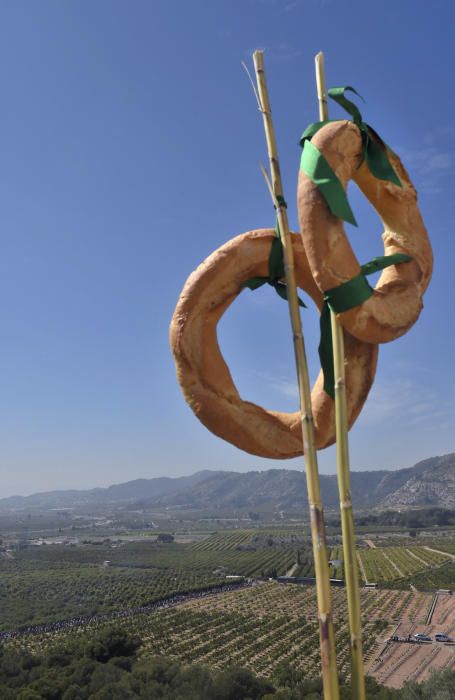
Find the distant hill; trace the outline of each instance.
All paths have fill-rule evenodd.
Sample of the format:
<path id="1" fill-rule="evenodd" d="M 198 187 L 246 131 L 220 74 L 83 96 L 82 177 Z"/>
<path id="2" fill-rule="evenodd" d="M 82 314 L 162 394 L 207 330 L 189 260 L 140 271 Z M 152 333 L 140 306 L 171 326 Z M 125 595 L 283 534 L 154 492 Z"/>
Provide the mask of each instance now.
<path id="1" fill-rule="evenodd" d="M 386 495 L 383 500 L 383 505 L 393 508 L 401 506 L 428 506 L 437 505 L 448 508 L 455 508 L 455 453 L 443 456 L 432 458 L 420 462 L 408 471 L 409 478 L 395 490 Z"/>
<path id="2" fill-rule="evenodd" d="M 200 471 L 190 476 L 175 478 L 164 477 L 149 479 L 139 479 L 108 487 L 89 490 L 53 491 L 24 497 L 16 496 L 0 500 L 0 510 L 27 508 L 52 508 L 91 505 L 135 504 L 139 507 L 166 506 L 211 510 L 220 509 L 269 507 L 275 509 L 290 509 L 301 508 L 307 505 L 305 475 L 303 471 L 284 469 L 272 469 L 243 473 L 224 471 Z M 421 506 L 433 506 L 455 508 L 455 454 L 425 459 L 412 467 L 393 471 L 358 471 L 351 474 L 353 503 L 356 508 L 374 507 L 394 509 Z M 323 500 L 326 507 L 337 506 L 339 501 L 336 476 L 320 475 Z"/>
<path id="3" fill-rule="evenodd" d="M 190 489 L 200 481 L 218 472 L 204 470 L 189 476 L 175 478 L 167 477 L 161 477 L 149 479 L 138 479 L 110 486 L 106 488 L 98 488 L 87 490 L 68 490 L 43 492 L 24 497 L 20 496 L 13 496 L 8 498 L 0 499 L 0 510 L 34 507 L 67 507 L 97 504 L 134 503 L 142 499 L 156 499 L 179 491 Z"/>

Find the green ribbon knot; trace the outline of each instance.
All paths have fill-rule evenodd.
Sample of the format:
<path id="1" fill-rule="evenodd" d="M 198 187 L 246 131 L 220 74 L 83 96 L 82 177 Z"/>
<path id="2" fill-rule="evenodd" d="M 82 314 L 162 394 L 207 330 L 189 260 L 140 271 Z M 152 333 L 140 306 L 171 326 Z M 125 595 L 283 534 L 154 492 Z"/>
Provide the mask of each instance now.
<path id="1" fill-rule="evenodd" d="M 255 290 L 264 285 L 268 284 L 273 287 L 280 298 L 288 301 L 287 286 L 282 280 L 285 276 L 284 261 L 284 254 L 279 223 L 277 217 L 275 228 L 275 237 L 272 242 L 268 263 L 269 276 L 263 277 L 259 276 L 250 278 L 242 284 L 242 287 L 246 287 L 251 290 Z M 287 209 L 287 203 L 280 194 L 276 198 L 279 207 L 283 206 Z M 307 308 L 304 302 L 298 297 L 298 302 L 300 307 Z"/>
<path id="2" fill-rule="evenodd" d="M 287 209 L 287 203 L 282 195 L 276 195 L 275 199 L 276 199 L 278 206 L 274 205 L 275 210 L 281 207 L 283 207 Z"/>
<path id="3" fill-rule="evenodd" d="M 322 154 L 311 141 L 312 137 L 325 125 L 336 120 L 327 120 L 313 123 L 306 128 L 300 139 L 302 150 L 300 168 L 320 190 L 332 214 L 357 227 L 357 225 L 342 184 Z M 349 91 L 354 93 L 364 100 L 352 86 L 330 88 L 327 95 L 336 102 L 352 116 L 352 120 L 360 130 L 362 141 L 362 155 L 359 167 L 365 160 L 372 175 L 379 179 L 391 182 L 397 186 L 403 187 L 387 156 L 387 146 L 371 126 L 365 123 L 357 106 L 350 100 L 345 97 L 345 92 Z"/>
<path id="4" fill-rule="evenodd" d="M 321 313 L 320 322 L 320 342 L 318 350 L 324 377 L 324 391 L 333 399 L 335 394 L 334 387 L 335 381 L 333 359 L 333 345 L 330 312 L 341 313 L 360 305 L 373 295 L 374 291 L 366 279 L 367 276 L 391 266 L 410 261 L 412 257 L 399 253 L 377 257 L 361 266 L 361 271 L 359 275 L 324 293 L 324 302 Z"/>
<path id="5" fill-rule="evenodd" d="M 377 178 L 382 180 L 389 181 L 402 188 L 402 184 L 391 164 L 386 153 L 387 146 L 371 126 L 364 122 L 360 112 L 356 105 L 345 97 L 345 92 L 350 91 L 356 94 L 364 101 L 357 91 L 351 86 L 345 87 L 340 87 L 330 88 L 328 92 L 329 97 L 339 104 L 343 108 L 353 117 L 353 122 L 360 128 L 363 145 L 363 151 L 361 163 L 366 160 L 370 172 Z"/>

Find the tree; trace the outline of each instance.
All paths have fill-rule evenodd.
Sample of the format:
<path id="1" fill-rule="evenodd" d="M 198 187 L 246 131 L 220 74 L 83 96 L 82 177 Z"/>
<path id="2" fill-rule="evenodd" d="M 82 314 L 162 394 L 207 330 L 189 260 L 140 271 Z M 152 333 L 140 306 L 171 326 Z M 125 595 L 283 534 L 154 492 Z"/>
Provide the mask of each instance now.
<path id="1" fill-rule="evenodd" d="M 99 634 L 88 646 L 88 654 L 91 659 L 105 663 L 114 657 L 127 657 L 134 656 L 140 645 L 140 640 L 130 635 L 121 629 L 109 628 Z"/>
<path id="2" fill-rule="evenodd" d="M 85 700 L 87 694 L 81 689 L 79 685 L 71 684 L 65 691 L 62 696 L 62 700 Z"/>
<path id="3" fill-rule="evenodd" d="M 160 533 L 157 537 L 157 542 L 162 543 L 169 543 L 174 542 L 174 537 L 172 534 L 166 533 Z"/>
<path id="4" fill-rule="evenodd" d="M 245 669 L 234 668 L 226 671 L 218 676 L 217 682 L 215 680 L 214 697 L 218 700 L 258 700 L 266 694 L 273 693 L 274 689 L 273 685 L 267 681 L 258 678 Z"/>
<path id="5" fill-rule="evenodd" d="M 405 684 L 401 692 L 400 700 L 450 700 L 454 697 L 455 679 L 455 672 L 449 669 L 439 671 L 433 671 L 428 679 L 420 685 L 414 682 Z"/>
<path id="6" fill-rule="evenodd" d="M 9 694 L 2 694 L 1 696 L 3 700 L 9 700 L 9 698 L 16 698 L 16 700 L 42 700 L 43 696 L 36 691 L 29 688 L 27 688 L 20 691 L 17 695 L 15 694 L 7 695 Z M 8 691 L 11 692 L 13 691 Z"/>

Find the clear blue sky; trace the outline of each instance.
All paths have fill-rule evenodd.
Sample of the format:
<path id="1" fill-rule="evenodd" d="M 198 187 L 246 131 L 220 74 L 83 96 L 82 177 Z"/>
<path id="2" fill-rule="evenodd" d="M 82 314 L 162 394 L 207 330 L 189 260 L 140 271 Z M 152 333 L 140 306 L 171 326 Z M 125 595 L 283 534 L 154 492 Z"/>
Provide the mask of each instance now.
<path id="1" fill-rule="evenodd" d="M 296 226 L 295 190 L 299 157 L 298 138 L 303 128 L 317 117 L 313 56 L 324 49 L 328 85 L 352 84 L 366 99 L 362 114 L 401 155 L 419 191 L 421 208 L 433 243 L 436 267 L 420 321 L 405 337 L 381 348 L 377 378 L 366 409 L 350 434 L 353 469 L 405 467 L 424 457 L 454 451 L 454 349 L 453 312 L 455 107 L 453 45 L 454 6 L 449 2 L 404 0 L 382 2 L 313 0 L 100 0 L 4 1 L 0 2 L 0 217 L 2 248 L 0 282 L 0 496 L 66 487 L 86 488 L 141 477 L 184 475 L 202 468 L 253 469 L 276 467 L 302 468 L 302 459 L 274 462 L 247 455 L 211 435 L 189 411 L 178 388 L 168 344 L 168 325 L 185 278 L 208 254 L 231 237 L 251 228 L 273 225 L 274 215 L 258 164 L 266 159 L 262 123 L 240 61 L 249 59 L 254 48 L 264 48 L 271 98 L 291 223 Z M 267 407 L 296 410 L 295 376 L 286 305 L 268 288 L 242 294 L 220 324 L 220 342 L 242 395 Z M 361 262 L 382 253 L 380 220 L 353 188 L 349 195 L 360 227 L 348 230 Z M 317 373 L 318 314 L 312 307 L 303 316 L 312 376 Z M 321 472 L 334 473 L 334 449 L 320 453 Z M 344 115 L 334 106 L 330 116 Z"/>

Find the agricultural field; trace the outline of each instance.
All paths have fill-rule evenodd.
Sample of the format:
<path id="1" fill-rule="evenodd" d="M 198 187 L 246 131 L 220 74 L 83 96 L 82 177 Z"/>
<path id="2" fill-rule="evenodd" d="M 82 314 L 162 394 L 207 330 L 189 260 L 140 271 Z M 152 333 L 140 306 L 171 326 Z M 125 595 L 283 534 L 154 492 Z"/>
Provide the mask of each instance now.
<path id="1" fill-rule="evenodd" d="M 390 581 L 382 585 L 390 588 L 408 590 L 411 586 L 418 590 L 425 591 L 429 591 L 446 590 L 455 591 L 455 562 L 451 562 L 435 568 L 419 572 L 405 579 Z"/>
<path id="2" fill-rule="evenodd" d="M 442 538 L 441 537 L 435 538 L 423 538 L 419 537 L 418 540 L 419 545 L 425 546 L 425 548 L 441 552 L 441 551 L 450 555 L 455 559 L 455 538 L 446 536 Z"/>
<path id="3" fill-rule="evenodd" d="M 300 563 L 306 563 L 304 552 L 293 547 L 276 544 L 271 536 L 246 549 L 236 548 L 245 535 L 233 536 L 229 533 L 221 538 L 219 547 L 199 548 L 199 544 L 210 543 L 210 539 L 197 544 L 159 543 L 149 541 L 118 544 L 106 543 L 77 546 L 52 545 L 23 548 L 0 558 L 0 630 L 15 629 L 25 625 L 36 625 L 81 615 L 88 615 L 144 605 L 177 592 L 196 590 L 223 582 L 228 575 L 251 577 L 272 577 L 288 573 Z M 312 570 L 311 558 L 306 569 Z"/>
<path id="4" fill-rule="evenodd" d="M 10 630 L 19 628 L 25 625 L 37 625 L 84 615 L 116 611 L 126 608 L 147 604 L 177 592 L 196 590 L 220 583 L 219 578 L 212 574 L 200 574 L 189 571 L 176 570 L 144 569 L 137 570 L 94 567 L 82 567 L 74 569 L 69 568 L 44 571 L 32 571 L 25 574 L 0 574 L 0 630 Z"/>
<path id="5" fill-rule="evenodd" d="M 235 529 L 206 533 L 188 541 L 154 541 L 151 537 L 127 541 L 106 538 L 77 545 L 20 546 L 2 550 L 0 560 L 0 630 L 5 631 L 53 623 L 46 633 L 37 628 L 10 638 L 7 644 L 32 650 L 60 645 L 66 638 L 93 632 L 94 628 L 119 625 L 142 638 L 141 656 L 145 659 L 160 653 L 186 664 L 203 663 L 216 668 L 241 665 L 266 678 L 273 678 L 284 665 L 314 677 L 320 672 L 315 587 L 267 581 L 279 575 L 314 577 L 311 540 L 303 529 L 281 528 Z M 455 555 L 451 553 L 453 539 L 429 539 L 389 538 L 383 547 L 370 540 L 358 538 L 359 577 L 365 582 L 377 582 L 379 589 L 361 589 L 365 659 L 379 681 L 396 685 L 404 679 L 395 673 L 395 658 L 385 642 L 395 629 L 423 629 L 435 594 L 424 591 L 455 587 Z M 340 672 L 349 678 L 349 641 L 345 590 L 333 587 L 334 613 Z M 339 537 L 329 537 L 328 551 L 330 578 L 344 578 L 343 552 Z M 226 592 L 225 585 L 231 575 L 255 581 L 254 585 Z M 436 647 L 432 650 L 440 662 L 453 663 L 448 651 L 438 653 Z M 422 658 L 422 679 L 426 662 L 425 652 L 417 652 Z M 379 659 L 392 658 L 384 667 Z M 175 599 L 179 592 L 192 595 Z"/>
<path id="6" fill-rule="evenodd" d="M 422 621 L 418 625 L 414 620 L 401 619 L 399 624 L 393 629 L 393 634 L 402 640 L 418 632 L 429 636 L 432 641 L 421 644 L 412 644 L 405 642 L 386 642 L 369 664 L 369 673 L 380 683 L 390 687 L 397 688 L 401 687 L 405 681 L 415 681 L 419 683 L 427 679 L 432 670 L 438 670 L 447 668 L 455 669 L 455 645 L 438 642 L 434 640 L 434 634 L 442 632 L 452 637 L 455 633 L 455 600 L 453 596 L 444 594 L 436 594 L 433 598 L 434 608 L 431 606 L 426 620 Z"/>
<path id="7" fill-rule="evenodd" d="M 290 575 L 297 576 L 314 576 L 314 571 L 311 539 L 301 531 L 295 530 L 270 530 L 254 530 L 217 533 L 205 540 L 192 545 L 192 551 L 197 553 L 197 557 L 202 553 L 217 552 L 221 554 L 226 562 L 232 561 L 232 565 L 239 574 L 255 577 L 262 576 Z"/>
<path id="8" fill-rule="evenodd" d="M 340 545 L 333 547 L 329 548 L 329 574 L 331 578 L 344 579 L 344 562 L 343 547 Z"/>
<path id="9" fill-rule="evenodd" d="M 314 587 L 273 583 L 258 583 L 254 587 L 194 599 L 176 607 L 101 624 L 96 627 L 115 624 L 136 634 L 142 639 L 141 655 L 145 658 L 159 654 L 190 664 L 200 662 L 216 668 L 241 665 L 264 677 L 271 677 L 284 665 L 305 671 L 307 677 L 319 676 L 319 641 L 316 612 L 316 600 Z M 432 601 L 432 595 L 398 591 L 362 590 L 362 611 L 364 623 L 364 649 L 367 662 L 371 662 L 377 655 L 389 633 L 401 621 L 411 624 L 424 623 Z M 349 677 L 349 655 L 345 590 L 333 589 L 334 613 L 340 673 Z M 51 634 L 18 637 L 7 644 L 32 650 L 59 644 L 69 635 L 85 634 L 94 627 L 89 626 Z"/>
<path id="10" fill-rule="evenodd" d="M 260 529 L 240 530 L 217 532 L 200 542 L 194 544 L 193 549 L 201 551 L 222 551 L 226 549 L 236 549 L 246 547 L 253 549 L 273 546 L 276 547 L 289 547 L 294 548 L 310 544 L 311 543 L 310 536 L 305 532 L 300 529 L 268 529 Z"/>
<path id="11" fill-rule="evenodd" d="M 442 532 L 437 536 L 427 533 L 423 533 L 410 538 L 408 530 L 394 535 L 390 535 L 383 534 L 379 536 L 373 533 L 368 541 L 371 542 L 373 539 L 373 545 L 378 548 L 397 547 L 404 547 L 415 546 L 432 548 L 438 551 L 441 550 L 455 555 L 455 536 L 454 532 Z"/>
<path id="12" fill-rule="evenodd" d="M 420 572 L 434 569 L 443 565 L 450 561 L 449 554 L 428 549 L 427 547 L 416 546 L 406 547 L 388 547 L 364 549 L 359 549 L 357 552 L 360 574 L 365 583 L 383 583 L 411 577 Z"/>
<path id="13" fill-rule="evenodd" d="M 398 547 L 396 539 L 389 541 L 387 547 L 358 548 L 359 576 L 364 583 L 385 583 L 407 579 L 423 572 L 431 572 L 448 563 L 455 554 L 455 544 L 453 539 L 447 539 L 441 547 L 437 549 L 438 542 L 431 541 L 421 545 L 409 545 L 411 539 L 403 538 Z M 314 572 L 311 543 L 308 537 L 295 531 L 267 532 L 250 530 L 218 533 L 191 546 L 198 554 L 219 551 L 229 560 L 228 551 L 247 552 L 253 560 L 259 550 L 264 557 L 267 545 L 293 552 L 294 562 L 287 575 L 302 576 L 314 576 Z M 332 578 L 344 579 L 343 550 L 341 545 L 329 545 L 329 571 Z M 259 576 L 259 567 L 249 569 L 248 573 L 241 567 L 239 558 L 238 572 L 251 576 Z"/>
<path id="14" fill-rule="evenodd" d="M 146 539 L 130 542 L 107 539 L 96 544 L 30 546 L 13 549 L 0 557 L 0 630 L 16 629 L 25 625 L 35 625 L 82 615 L 90 615 L 145 605 L 177 592 L 196 590 L 218 584 L 230 576 L 267 579 L 282 575 L 312 577 L 314 572 L 311 542 L 303 530 L 278 528 L 276 529 L 224 530 L 185 544 L 173 541 L 162 543 Z M 437 549 L 433 546 L 393 546 L 358 549 L 359 577 L 365 582 L 374 582 L 385 587 L 408 590 L 410 582 L 419 590 L 455 587 L 453 554 L 446 550 L 451 548 L 453 541 L 448 540 Z M 343 552 L 340 543 L 328 547 L 330 578 L 343 578 Z"/>

